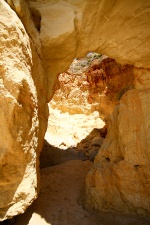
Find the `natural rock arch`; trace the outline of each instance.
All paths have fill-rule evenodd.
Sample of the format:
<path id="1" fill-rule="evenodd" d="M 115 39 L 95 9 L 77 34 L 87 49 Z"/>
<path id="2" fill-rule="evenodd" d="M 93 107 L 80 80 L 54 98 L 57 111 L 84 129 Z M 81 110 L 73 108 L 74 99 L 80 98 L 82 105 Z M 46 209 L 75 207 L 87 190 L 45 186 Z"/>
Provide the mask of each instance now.
<path id="1" fill-rule="evenodd" d="M 35 198 L 37 194 L 37 187 L 38 159 L 46 126 L 47 117 L 46 90 L 48 102 L 52 95 L 54 85 L 58 73 L 64 71 L 75 57 L 82 56 L 91 51 L 95 51 L 109 56 L 114 58 L 119 62 L 123 64 L 129 63 L 135 65 L 135 89 L 127 92 L 121 99 L 120 103 L 116 108 L 108 123 L 109 127 L 108 136 L 97 157 L 92 171 L 88 175 L 86 182 L 86 196 L 83 203 L 88 207 L 93 207 L 98 210 L 102 209 L 136 213 L 143 215 L 149 215 L 150 194 L 149 191 L 150 183 L 149 178 L 150 174 L 149 161 L 149 149 L 150 143 L 149 138 L 150 134 L 149 109 L 147 106 L 150 98 L 149 85 L 150 51 L 149 2 L 147 1 L 97 1 L 84 0 L 76 1 L 69 0 L 59 1 L 51 1 L 47 0 L 43 1 L 28 1 L 32 13 L 39 12 L 41 16 L 40 27 L 40 39 L 42 44 L 43 54 L 43 63 L 41 60 L 41 47 L 38 34 L 33 25 L 26 5 L 21 1 L 13 5 L 13 9 L 18 13 L 18 15 L 2 0 L 0 4 L 1 11 L 0 15 L 1 19 L 0 23 L 2 31 L 9 31 L 3 33 L 1 41 L 2 53 L 2 90 L 3 102 L 7 102 L 6 106 L 1 108 L 4 118 L 1 118 L 2 126 L 6 128 L 7 132 L 5 130 L 8 139 L 3 138 L 1 149 L 4 149 L 1 154 L 1 167 L 6 168 L 1 181 L 2 183 L 0 191 L 2 191 L 1 220 L 5 219 L 24 212 Z M 14 184 L 12 180 L 7 177 L 14 164 L 7 164 L 8 170 L 5 166 L 6 161 L 2 157 L 7 154 L 11 162 L 11 153 L 16 157 L 20 155 L 20 150 L 23 155 L 23 168 Z M 18 110 L 22 110 L 25 119 L 18 120 L 20 114 Z M 31 187 L 27 191 L 24 185 L 28 179 Z M 46 71 L 46 75 L 48 80 L 48 86 L 47 88 L 43 64 Z M 6 192 L 11 188 L 9 202 Z M 16 162 L 14 172 L 15 173 L 20 166 Z M 14 99 L 11 106 L 9 104 L 10 97 Z M 16 131 L 14 136 L 11 131 L 12 127 Z M 21 11 L 17 10 L 18 4 L 21 6 Z M 109 163 L 105 161 L 106 157 L 110 159 Z M 1 128 L 1 138 L 4 132 Z M 12 116 L 14 119 L 14 124 L 12 124 Z M 4 182 L 4 177 L 9 179 Z M 15 18 L 13 22 L 11 18 Z M 7 39 L 7 43 L 3 40 Z M 112 189 L 112 193 L 108 194 Z M 14 71 L 13 76 L 11 71 Z M 6 112 L 7 107 L 8 115 Z"/>
<path id="2" fill-rule="evenodd" d="M 138 67 L 150 68 L 149 62 L 150 56 L 149 43 L 150 45 L 149 34 L 149 3 L 146 1 L 102 1 L 96 0 L 92 1 L 88 0 L 72 1 L 73 0 L 63 1 L 40 1 L 30 1 L 30 8 L 38 10 L 41 16 L 40 29 L 40 37 L 43 49 L 43 58 L 48 78 L 50 82 L 50 88 L 48 98 L 49 99 L 52 91 L 52 87 L 56 74 L 65 71 L 75 57 L 80 57 L 84 56 L 91 51 L 101 53 L 113 58 L 120 63 L 125 64 L 131 64 Z"/>
<path id="3" fill-rule="evenodd" d="M 149 96 L 148 86 L 149 81 L 148 77 L 150 64 L 149 63 L 150 54 L 149 49 L 149 36 L 150 30 L 148 17 L 150 6 L 146 1 L 130 1 L 126 2 L 122 1 L 96 1 L 60 1 L 54 2 L 45 1 L 44 3 L 36 2 L 31 3 L 31 6 L 39 10 L 41 17 L 41 22 L 40 37 L 42 42 L 44 59 L 45 66 L 48 77 L 50 90 L 48 93 L 48 100 L 53 92 L 52 87 L 55 82 L 55 75 L 65 70 L 74 57 L 82 56 L 91 51 L 95 51 L 109 56 L 115 59 L 122 64 L 130 64 L 134 65 L 134 74 L 135 78 L 134 85 L 134 89 L 127 92 L 121 99 L 120 103 L 115 109 L 113 114 L 108 121 L 108 135 L 97 157 L 93 168 L 87 177 L 86 184 L 86 191 L 85 204 L 88 207 L 93 207 L 98 210 L 104 210 L 130 212 L 142 215 L 149 214 L 149 182 L 145 181 L 142 177 L 148 179 L 149 175 L 149 151 L 147 147 L 150 143 L 148 140 L 149 132 L 148 128 L 149 124 L 147 103 Z M 47 13 L 48 9 L 51 13 L 47 18 Z M 109 164 L 105 159 L 110 158 Z M 110 182 L 114 179 L 114 185 Z M 142 196 L 145 192 L 145 197 Z"/>

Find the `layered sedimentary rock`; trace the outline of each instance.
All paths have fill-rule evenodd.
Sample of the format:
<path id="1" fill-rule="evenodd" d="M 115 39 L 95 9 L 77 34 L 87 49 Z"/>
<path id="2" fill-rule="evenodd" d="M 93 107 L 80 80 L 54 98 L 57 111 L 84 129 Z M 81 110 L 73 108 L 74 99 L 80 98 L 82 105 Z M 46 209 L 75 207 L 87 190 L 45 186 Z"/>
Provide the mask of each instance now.
<path id="1" fill-rule="evenodd" d="M 0 0 L 0 5 L 0 86 L 0 140 L 0 221 L 24 212 L 37 196 L 39 184 L 38 177 L 39 170 L 38 172 L 39 163 L 38 158 L 43 142 L 43 137 L 46 129 L 47 117 L 46 92 L 46 82 L 41 59 L 36 52 L 41 50 L 38 45 L 35 45 L 35 40 L 29 37 L 24 26 L 16 14 L 5 1 Z M 36 33 L 31 21 L 30 26 L 31 30 Z M 25 7 L 26 15 L 29 18 L 29 13 Z"/>

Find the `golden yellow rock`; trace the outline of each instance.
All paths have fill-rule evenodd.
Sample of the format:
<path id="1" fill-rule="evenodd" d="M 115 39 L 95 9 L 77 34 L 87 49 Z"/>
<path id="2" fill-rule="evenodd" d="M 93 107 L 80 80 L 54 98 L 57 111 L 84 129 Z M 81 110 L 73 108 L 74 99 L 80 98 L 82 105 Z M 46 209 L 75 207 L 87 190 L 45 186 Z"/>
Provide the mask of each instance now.
<path id="1" fill-rule="evenodd" d="M 43 47 L 44 61 L 47 75 L 49 82 L 49 89 L 48 98 L 49 100 L 53 92 L 52 88 L 58 74 L 65 71 L 75 57 L 82 57 L 91 51 L 99 52 L 100 53 L 116 59 L 117 62 L 124 64 L 132 64 L 137 67 L 141 67 L 150 68 L 150 48 L 149 50 L 150 42 L 149 36 L 150 32 L 149 2 L 145 0 L 139 1 L 134 0 L 130 1 L 117 0 L 113 1 L 86 0 L 72 1 L 73 0 L 55 1 L 46 0 L 44 1 L 37 0 L 30 2 L 31 8 L 38 10 L 41 15 L 41 22 L 40 35 Z"/>
<path id="2" fill-rule="evenodd" d="M 44 134 L 46 129 L 47 117 L 46 90 L 45 91 L 46 82 L 42 62 L 37 53 L 37 46 L 33 44 L 33 40 L 29 38 L 23 25 L 15 13 L 6 2 L 0 1 L 0 71 L 0 125 L 0 177 L 0 221 L 24 212 L 37 196 L 38 188 L 38 157 L 42 146 Z"/>
<path id="3" fill-rule="evenodd" d="M 148 71 L 143 69 L 135 69 L 135 73 L 136 77 L 135 84 L 136 89 L 130 90 L 122 96 L 120 103 L 115 109 L 113 114 L 108 121 L 108 134 L 96 158 L 93 169 L 89 173 L 86 179 L 86 186 L 85 205 L 88 207 L 93 207 L 98 210 L 113 211 L 138 214 L 143 216 L 150 215 L 150 207 L 149 209 L 150 201 L 150 180 L 149 151 L 150 141 L 149 137 L 150 133 L 150 122 L 149 118 L 150 110 L 147 103 L 150 101 L 150 92 L 147 88 L 147 82 L 149 82 L 148 75 Z"/>
<path id="4" fill-rule="evenodd" d="M 150 94 L 149 88 L 150 50 L 150 30 L 149 1 L 144 0 L 140 1 L 132 0 L 128 1 L 118 0 L 113 1 L 85 0 L 74 1 L 70 0 L 38 0 L 30 1 L 30 6 L 35 24 L 39 31 L 43 50 L 43 63 L 39 36 L 32 23 L 24 0 L 7 0 L 12 9 L 4 0 L 0 0 L 0 71 L 1 94 L 0 99 L 0 134 L 1 138 L 0 147 L 1 152 L 0 157 L 0 218 L 3 220 L 23 212 L 30 205 L 37 195 L 38 158 L 46 128 L 47 118 L 47 109 L 46 100 L 51 98 L 58 73 L 65 71 L 75 57 L 84 56 L 89 52 L 94 51 L 107 55 L 122 64 L 131 64 L 135 66 L 134 73 L 135 78 L 134 89 L 125 93 L 116 107 L 108 122 L 108 135 L 95 161 L 94 167 L 87 176 L 85 205 L 92 208 L 133 213 L 144 215 L 150 215 L 150 173 L 149 159 L 150 139 L 150 122 L 149 118 L 150 112 L 149 108 Z M 48 82 L 47 88 L 44 68 Z"/>

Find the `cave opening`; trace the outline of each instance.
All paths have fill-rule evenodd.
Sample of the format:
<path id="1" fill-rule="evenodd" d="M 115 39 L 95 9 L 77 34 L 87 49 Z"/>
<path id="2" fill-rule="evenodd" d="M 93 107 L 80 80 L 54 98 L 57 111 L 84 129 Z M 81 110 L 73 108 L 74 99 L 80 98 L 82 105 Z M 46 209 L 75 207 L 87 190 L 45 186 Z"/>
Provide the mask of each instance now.
<path id="1" fill-rule="evenodd" d="M 47 132 L 46 132 L 43 149 L 41 153 L 40 160 L 41 168 L 56 165 L 64 162 L 70 160 L 89 160 L 93 162 L 95 157 L 103 142 L 107 132 L 104 116 L 99 109 L 99 100 L 106 90 L 106 87 L 101 87 L 102 91 L 99 92 L 97 84 L 100 75 L 102 75 L 100 70 L 101 69 L 97 67 L 103 59 L 108 57 L 94 52 L 90 52 L 83 58 L 75 58 L 71 64 L 68 70 L 63 73 L 59 74 L 57 82 L 55 88 L 55 92 L 51 100 L 48 105 L 49 107 L 49 115 Z M 92 71 L 96 71 L 97 70 L 96 74 L 95 74 L 90 77 Z M 96 85 L 93 88 L 92 85 Z"/>
<path id="2" fill-rule="evenodd" d="M 52 224 L 55 222 L 62 221 L 62 224 L 82 224 L 83 220 L 85 224 L 112 224 L 113 219 L 115 224 L 122 224 L 126 221 L 134 221 L 137 225 L 137 217 L 122 216 L 119 214 L 115 215 L 103 212 L 99 214 L 90 209 L 90 213 L 83 208 L 84 203 L 85 191 L 83 188 L 85 180 L 91 169 L 93 162 L 103 143 L 109 132 L 108 122 L 109 118 L 125 93 L 134 88 L 133 66 L 129 65 L 122 65 L 118 63 L 113 59 L 103 55 L 95 53 L 90 53 L 83 58 L 76 58 L 65 73 L 61 73 L 58 77 L 58 81 L 55 88 L 55 92 L 49 104 L 49 116 L 48 127 L 42 152 L 40 157 L 41 169 L 41 191 L 37 202 L 35 205 L 36 210 L 33 218 L 43 217 L 47 224 Z M 104 157 L 108 168 L 112 160 L 111 155 Z M 96 178 L 91 181 L 91 192 L 95 187 Z M 121 156 L 118 160 L 124 160 Z M 135 166 L 137 170 L 139 166 Z M 50 213 L 46 212 L 50 209 Z"/>
<path id="3" fill-rule="evenodd" d="M 136 214 L 144 216 L 150 214 L 149 173 L 149 161 L 150 130 L 148 102 L 150 98 L 149 85 L 149 55 L 149 4 L 143 1 L 133 2 L 127 5 L 125 1 L 79 1 L 65 0 L 57 1 L 41 0 L 23 1 L 8 0 L 1 2 L 1 27 L 3 28 L 1 41 L 2 55 L 2 108 L 1 144 L 2 156 L 6 153 L 8 161 L 2 158 L 1 163 L 3 172 L 1 178 L 1 220 L 6 219 L 24 212 L 37 196 L 39 185 L 38 175 L 39 169 L 39 157 L 44 133 L 46 128 L 47 114 L 46 102 L 50 99 L 53 88 L 53 83 L 49 78 L 50 73 L 53 77 L 69 65 L 70 59 L 92 49 L 103 52 L 123 64 L 128 63 L 134 65 L 134 74 L 132 71 L 133 67 L 129 65 L 120 65 L 110 58 L 105 58 L 100 64 L 91 66 L 86 75 L 89 91 L 87 95 L 87 101 L 90 107 L 94 105 L 95 111 L 84 115 L 92 115 L 98 122 L 100 118 L 107 124 L 101 139 L 107 135 L 96 158 L 89 161 L 89 147 L 100 148 L 101 143 L 94 142 L 94 146 L 82 141 L 90 138 L 82 133 L 74 133 L 73 138 L 68 138 L 68 130 L 72 130 L 77 123 L 72 126 L 61 126 L 61 130 L 65 139 L 61 139 L 57 129 L 52 129 L 52 133 L 56 130 L 57 139 L 53 138 L 54 154 L 49 156 L 46 152 L 47 161 L 43 162 L 41 153 L 41 165 L 50 166 L 41 170 L 41 189 L 37 205 L 33 203 L 33 207 L 27 211 L 27 219 L 35 217 L 35 221 L 28 223 L 53 224 L 106 224 L 98 218 L 96 223 L 91 221 L 92 213 L 88 215 L 80 206 L 80 202 L 77 206 L 79 210 L 75 208 L 73 203 L 74 194 L 82 180 L 86 175 L 86 191 L 87 205 L 97 210 L 106 210 L 111 212 Z M 56 150 L 67 153 L 69 145 L 73 150 L 80 145 L 83 146 L 85 151 L 82 164 L 77 160 L 69 160 L 64 166 L 62 162 L 62 156 L 59 151 L 60 164 L 51 162 L 51 166 L 45 164 L 56 155 Z M 77 110 L 85 109 L 82 104 L 84 90 L 75 98 L 80 100 L 74 108 L 69 104 L 66 112 L 60 113 L 60 109 L 56 110 L 58 114 L 55 119 L 58 123 L 64 120 L 69 123 L 68 115 L 81 115 Z M 124 224 L 126 219 L 116 219 L 112 216 L 107 224 Z M 25 2 L 33 7 L 31 17 Z M 53 112 L 56 108 L 50 106 L 50 117 L 56 116 Z M 131 217 L 131 224 L 144 224 L 139 220 L 134 222 Z M 61 99 L 61 104 L 60 108 L 65 107 L 65 99 Z M 67 93 L 71 104 L 74 96 Z M 74 176 L 71 169 L 78 172 L 78 176 Z M 46 150 L 53 145 L 47 142 Z M 29 224 L 22 219 L 19 224 Z M 94 160 L 94 165 L 88 174 L 90 168 Z M 90 125 L 90 120 L 86 116 L 86 120 Z M 82 124 L 87 124 L 81 117 Z M 52 185 L 56 182 L 58 189 Z M 69 185 L 74 178 L 74 184 Z M 51 127 L 52 120 L 48 119 Z M 49 83 L 49 88 L 47 91 L 47 83 Z M 66 117 L 60 117 L 66 113 Z M 78 143 L 72 142 L 78 139 Z M 41 219 L 39 223 L 36 218 Z M 38 32 L 34 31 L 35 26 Z M 83 62 L 82 67 L 86 67 Z M 95 128 L 99 133 L 99 128 Z M 93 136 L 95 142 L 95 132 Z M 89 221 L 85 221 L 88 216 Z M 145 224 L 150 224 L 148 220 Z M 68 208 L 63 207 L 66 204 Z"/>
<path id="4" fill-rule="evenodd" d="M 118 63 L 113 59 L 108 57 L 108 56 L 93 52 L 89 52 L 84 58 L 75 58 L 66 72 L 59 74 L 55 88 L 55 92 L 51 100 L 48 105 L 49 107 L 49 113 L 48 126 L 40 159 L 41 168 L 56 165 L 70 160 L 74 160 L 78 159 L 83 160 L 89 160 L 93 162 L 99 150 L 102 145 L 107 133 L 107 119 L 112 113 L 115 107 L 119 102 L 124 93 L 134 88 L 133 81 L 133 66 L 129 65 L 122 65 Z"/>
<path id="5" fill-rule="evenodd" d="M 8 224 L 12 222 L 18 225 L 23 222 L 26 225 L 29 216 L 33 220 L 40 220 L 44 224 L 54 224 L 60 221 L 64 224 L 80 224 L 84 221 L 84 225 L 89 223 L 94 225 L 103 224 L 116 224 L 124 224 L 124 221 L 134 222 L 136 224 L 140 223 L 142 219 L 132 216 L 127 215 L 123 216 L 119 214 L 114 215 L 109 213 L 104 213 L 98 214 L 91 210 L 90 213 L 83 208 L 83 191 L 80 189 L 86 176 L 93 164 L 94 159 L 101 147 L 107 134 L 107 120 L 113 112 L 115 107 L 126 92 L 134 88 L 133 66 L 129 65 L 120 65 L 113 59 L 103 55 L 95 53 L 89 53 L 85 58 L 76 58 L 67 71 L 59 75 L 54 95 L 49 104 L 49 123 L 42 152 L 40 157 L 41 163 L 41 189 L 38 200 L 26 211 L 28 215 L 25 219 L 26 214 L 19 216 L 15 221 L 7 221 Z M 107 164 L 111 163 L 111 157 L 105 157 Z M 141 165 L 134 165 L 136 171 L 140 170 Z M 119 162 L 125 158 L 118 158 Z"/>

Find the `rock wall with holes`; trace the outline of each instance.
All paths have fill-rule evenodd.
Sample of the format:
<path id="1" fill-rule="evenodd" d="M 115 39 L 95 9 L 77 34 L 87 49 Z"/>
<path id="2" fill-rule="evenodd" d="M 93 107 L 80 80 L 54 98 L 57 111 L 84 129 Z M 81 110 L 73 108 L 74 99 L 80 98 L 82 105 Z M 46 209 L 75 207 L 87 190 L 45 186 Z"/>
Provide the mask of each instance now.
<path id="1" fill-rule="evenodd" d="M 47 124 L 47 120 L 48 114 L 46 100 L 46 81 L 41 56 L 40 42 L 36 31 L 31 20 L 29 20 L 29 12 L 25 5 L 25 1 L 21 3 L 24 5 L 13 5 L 16 11 L 22 19 L 28 23 L 28 27 L 25 27 L 15 12 L 6 2 L 1 0 L 0 3 L 0 83 L 0 163 L 0 221 L 10 218 L 18 214 L 23 213 L 26 209 L 37 197 L 39 185 L 39 164 L 38 157 L 43 143 L 43 139 Z M 27 29 L 29 33 L 27 35 Z"/>
<path id="2" fill-rule="evenodd" d="M 150 71 L 150 31 L 149 2 L 145 0 L 141 1 L 134 0 L 130 1 L 117 0 L 113 1 L 69 0 L 38 0 L 28 1 L 31 15 L 26 4 L 23 0 L 0 0 L 0 27 L 1 35 L 0 39 L 1 63 L 0 67 L 1 73 L 0 122 L 1 120 L 0 133 L 1 138 L 0 147 L 0 165 L 1 169 L 0 178 L 0 221 L 24 212 L 37 196 L 38 182 L 38 158 L 41 148 L 48 117 L 46 101 L 51 99 L 58 73 L 65 71 L 75 57 L 82 57 L 91 51 L 107 55 L 122 64 L 129 64 L 134 65 L 134 88 L 121 95 L 120 101 L 107 121 L 108 127 L 108 135 L 100 150 L 93 167 L 86 180 L 85 196 L 83 200 L 86 207 L 100 210 L 136 213 L 142 215 L 150 215 L 150 167 L 149 163 L 150 135 L 149 105 L 150 97 L 150 81 L 149 77 Z M 41 42 L 43 51 L 43 58 L 41 52 Z"/>

